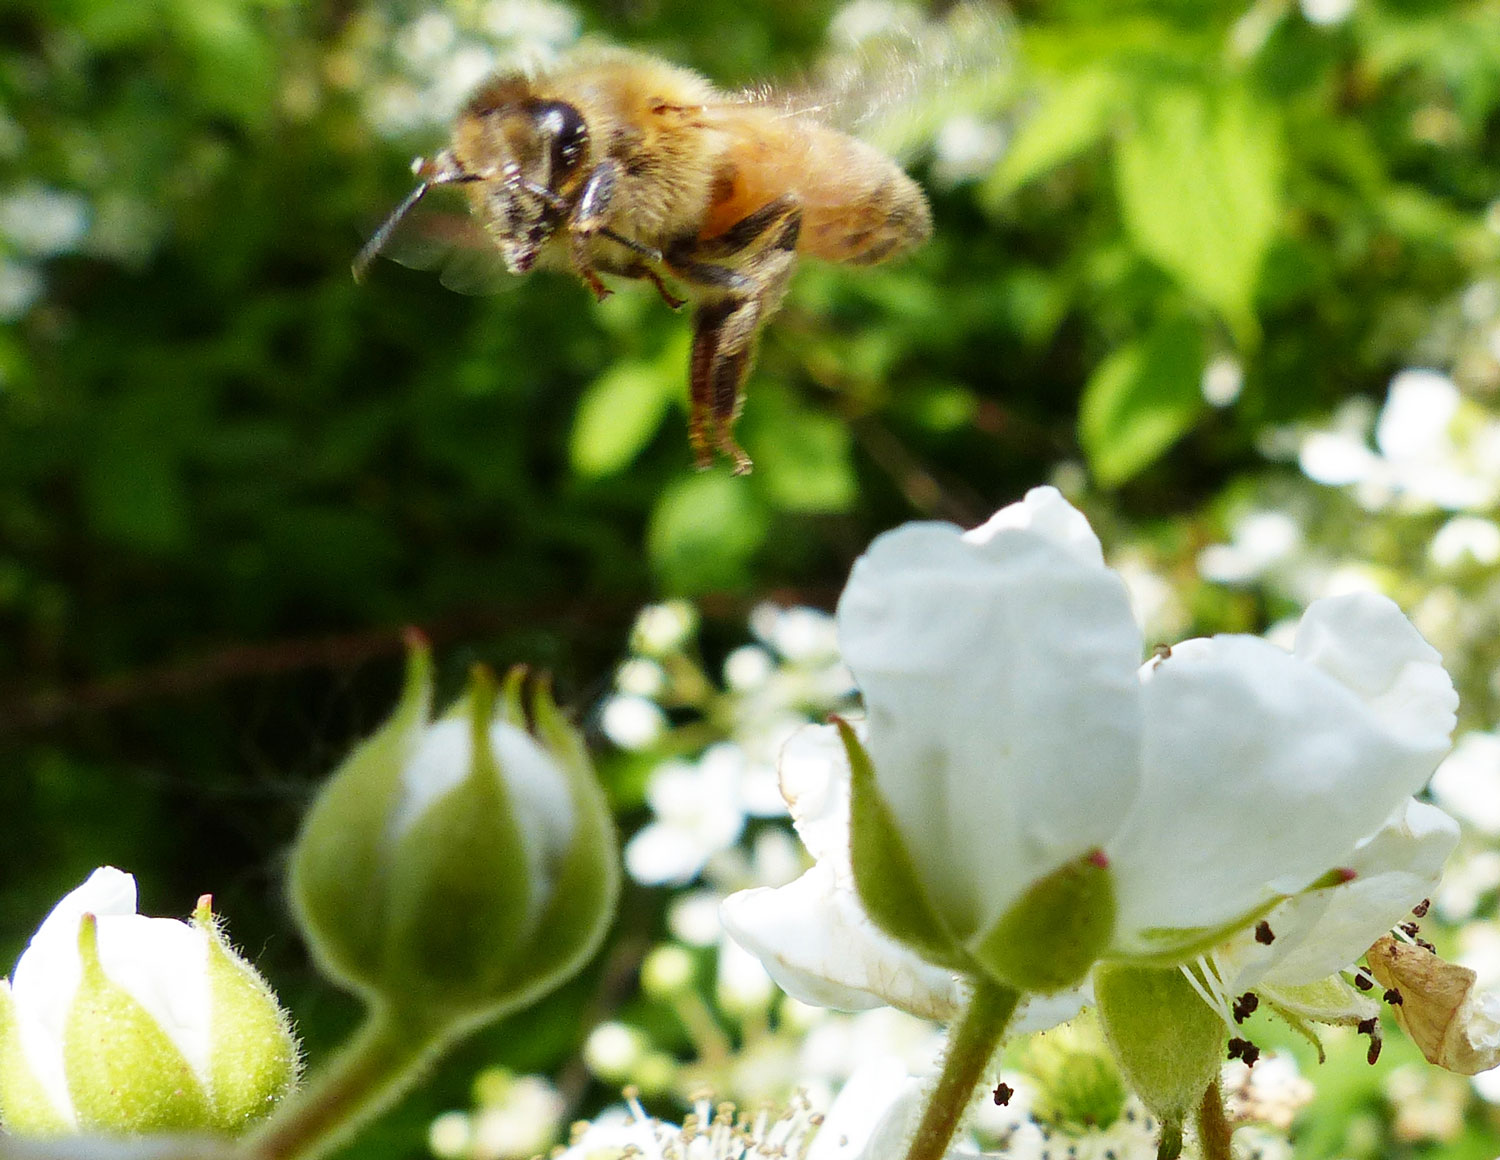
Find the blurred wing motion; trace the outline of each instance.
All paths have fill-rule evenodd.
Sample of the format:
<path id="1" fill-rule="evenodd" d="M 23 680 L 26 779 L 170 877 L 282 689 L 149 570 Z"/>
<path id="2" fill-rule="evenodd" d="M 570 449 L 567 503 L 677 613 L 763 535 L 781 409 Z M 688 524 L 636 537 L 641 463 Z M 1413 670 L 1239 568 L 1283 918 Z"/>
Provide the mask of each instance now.
<path id="1" fill-rule="evenodd" d="M 975 0 L 952 7 L 941 17 L 930 17 L 916 9 L 895 8 L 882 14 L 878 24 L 863 27 L 859 22 L 862 6 L 849 6 L 832 31 L 830 49 L 807 82 L 787 88 L 767 86 L 747 91 L 742 97 L 795 116 L 807 117 L 862 139 L 897 160 L 908 160 L 930 145 L 945 122 L 958 115 L 991 116 L 1004 106 L 1014 87 L 1012 27 L 999 7 Z"/>

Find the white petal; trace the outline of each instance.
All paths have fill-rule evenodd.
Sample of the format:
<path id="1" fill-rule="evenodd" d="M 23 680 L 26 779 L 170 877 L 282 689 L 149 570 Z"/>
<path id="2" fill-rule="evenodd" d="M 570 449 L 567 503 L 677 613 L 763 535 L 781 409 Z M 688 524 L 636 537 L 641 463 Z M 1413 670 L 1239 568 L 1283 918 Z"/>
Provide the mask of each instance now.
<path id="1" fill-rule="evenodd" d="M 1021 1036 L 1047 1030 L 1072 1020 L 1085 1008 L 1093 1005 L 1094 999 L 1091 982 L 1086 981 L 1083 986 L 1049 995 L 1034 994 L 1023 998 L 1006 1029 L 1006 1040 L 1012 1040 Z"/>
<path id="2" fill-rule="evenodd" d="M 870 751 L 879 785 L 937 909 L 961 939 L 984 931 L 1036 878 L 1099 846 L 1112 834 L 1134 794 L 1138 778 L 1139 692 L 1133 673 L 1141 655 L 1141 642 L 1120 577 L 1088 558 L 1063 501 L 1042 494 L 1034 502 L 1042 528 L 1000 526 L 969 540 L 945 524 L 911 524 L 880 537 L 856 564 L 837 611 L 844 654 L 861 686 L 867 708 Z"/>
<path id="3" fill-rule="evenodd" d="M 1364 839 L 1339 863 L 1356 874 L 1349 882 L 1300 895 L 1278 906 L 1266 919 L 1275 939 L 1268 945 L 1257 944 L 1249 932 L 1237 936 L 1224 959 L 1235 964 L 1229 990 L 1236 994 L 1263 981 L 1272 986 L 1297 986 L 1313 983 L 1350 966 L 1382 935 L 1409 916 L 1411 909 L 1436 890 L 1445 861 L 1459 840 L 1459 827 L 1447 814 L 1433 806 L 1408 798 L 1378 831 Z"/>
<path id="4" fill-rule="evenodd" d="M 1128 950 L 1133 933 L 1152 927 L 1191 927 L 1224 922 L 1282 893 L 1298 890 L 1326 872 L 1426 780 L 1443 753 L 1452 719 L 1452 688 L 1434 653 L 1388 600 L 1368 593 L 1317 601 L 1307 612 L 1295 657 L 1259 638 L 1227 636 L 1184 642 L 1167 659 L 1142 667 L 1146 720 L 1144 784 L 1118 839 L 1106 848 L 1116 872 L 1119 942 Z"/>
<path id="5" fill-rule="evenodd" d="M 959 994 L 952 974 L 930 965 L 884 935 L 864 913 L 851 890 L 837 886 L 830 868 L 819 864 L 785 887 L 744 891 L 729 895 L 720 908 L 721 921 L 729 935 L 760 959 L 769 974 L 790 996 L 813 1005 L 854 1012 L 887 1003 L 927 1019 L 946 1020 L 956 1012 Z"/>
<path id="6" fill-rule="evenodd" d="M 885 1057 L 863 1064 L 851 1074 L 825 1118 L 806 1155 L 806 1160 L 884 1160 L 902 1153 L 916 1127 L 922 1084 L 908 1074 L 904 1065 L 895 1057 Z"/>
<path id="7" fill-rule="evenodd" d="M 74 1118 L 62 1060 L 61 1036 L 81 975 L 81 964 L 78 953 L 79 926 L 83 915 L 134 915 L 136 907 L 136 886 L 134 877 L 111 866 L 96 869 L 87 881 L 60 900 L 31 939 L 13 972 L 13 991 L 22 1047 L 29 1065 L 58 1111 L 71 1122 Z"/>
<path id="8" fill-rule="evenodd" d="M 1405 785 L 1404 796 L 1420 789 L 1449 748 L 1459 700 L 1439 655 L 1391 600 L 1373 592 L 1358 592 L 1313 601 L 1303 616 L 1296 639 L 1295 654 L 1324 670 L 1365 702 L 1373 726 L 1388 735 L 1391 768 L 1385 772 L 1393 784 Z"/>
<path id="9" fill-rule="evenodd" d="M 1393 818 L 1358 846 L 1344 864 L 1357 875 L 1347 883 L 1327 889 L 1328 904 L 1304 935 L 1278 959 L 1266 978 L 1283 986 L 1314 982 L 1354 963 L 1377 938 L 1408 917 L 1413 907 L 1431 896 L 1441 879 L 1443 865 L 1457 844 L 1461 833 L 1456 822 L 1440 809 L 1413 799 L 1404 804 Z M 1279 943 L 1285 926 L 1290 936 L 1304 920 L 1292 913 L 1283 920 L 1279 907 L 1271 922 Z M 1303 901 L 1299 897 L 1285 905 L 1295 908 Z"/>
<path id="10" fill-rule="evenodd" d="M 782 749 L 779 770 L 781 792 L 803 845 L 817 862 L 831 864 L 841 878 L 849 874 L 849 772 L 846 753 L 838 729 L 830 725 L 805 726 L 793 735 Z"/>
<path id="11" fill-rule="evenodd" d="M 1000 509 L 984 524 L 965 533 L 963 538 L 971 543 L 986 544 L 1001 531 L 1008 529 L 1030 530 L 1071 551 L 1081 563 L 1103 567 L 1103 548 L 1083 514 L 1069 504 L 1055 487 L 1043 486 L 1030 490 L 1022 501 Z"/>
<path id="12" fill-rule="evenodd" d="M 179 920 L 126 915 L 101 917 L 98 922 L 98 954 L 106 977 L 134 997 L 163 1029 L 206 1086 L 210 1079 L 210 987 L 208 975 L 208 944 L 204 935 Z"/>

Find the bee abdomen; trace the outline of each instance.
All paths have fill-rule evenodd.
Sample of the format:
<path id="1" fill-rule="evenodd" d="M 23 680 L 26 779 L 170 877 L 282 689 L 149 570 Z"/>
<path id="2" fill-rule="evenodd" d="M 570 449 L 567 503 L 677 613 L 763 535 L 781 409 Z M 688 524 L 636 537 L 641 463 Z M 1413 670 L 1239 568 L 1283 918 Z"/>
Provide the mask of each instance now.
<path id="1" fill-rule="evenodd" d="M 856 265 L 873 265 L 917 247 L 929 238 L 932 228 L 929 208 L 920 187 L 892 164 L 880 180 L 856 199 L 844 205 L 810 205 L 805 209 L 800 250 L 815 256 Z"/>

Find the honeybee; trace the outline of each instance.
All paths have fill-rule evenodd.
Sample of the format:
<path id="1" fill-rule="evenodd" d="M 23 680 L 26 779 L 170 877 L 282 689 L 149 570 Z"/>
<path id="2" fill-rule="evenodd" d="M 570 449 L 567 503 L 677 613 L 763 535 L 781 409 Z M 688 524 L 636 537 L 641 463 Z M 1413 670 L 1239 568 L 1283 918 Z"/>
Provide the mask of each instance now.
<path id="1" fill-rule="evenodd" d="M 760 330 L 780 305 L 799 256 L 870 266 L 910 251 L 929 237 L 932 226 L 928 204 L 919 186 L 885 153 L 820 121 L 817 112 L 756 94 L 723 94 L 693 71 L 638 53 L 614 48 L 579 51 L 547 71 L 496 75 L 476 91 L 456 118 L 449 147 L 413 165 L 419 183 L 363 248 L 353 266 L 359 279 L 406 213 L 435 186 L 462 185 L 475 217 L 513 275 L 544 267 L 572 270 L 601 301 L 611 293 L 603 277 L 648 280 L 671 308 L 694 303 L 690 369 L 690 445 L 700 470 L 722 453 L 738 475 L 750 471 L 753 463 L 734 439 L 734 428 Z"/>

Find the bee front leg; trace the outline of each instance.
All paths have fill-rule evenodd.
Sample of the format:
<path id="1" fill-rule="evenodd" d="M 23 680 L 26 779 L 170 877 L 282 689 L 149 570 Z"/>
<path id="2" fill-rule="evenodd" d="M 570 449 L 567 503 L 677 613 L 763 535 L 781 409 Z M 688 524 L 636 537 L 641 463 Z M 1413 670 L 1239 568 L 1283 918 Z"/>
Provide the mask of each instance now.
<path id="1" fill-rule="evenodd" d="M 695 311 L 690 373 L 690 440 L 699 469 L 710 467 L 715 450 L 731 459 L 735 475 L 748 473 L 754 465 L 732 436 L 742 402 L 742 388 L 751 368 L 760 327 L 779 305 L 795 265 L 795 248 L 801 221 L 801 207 L 790 197 L 772 202 L 713 239 L 695 239 L 690 251 L 673 254 L 668 263 L 677 276 L 714 292 Z M 726 257 L 738 255 L 753 251 L 734 268 L 700 260 L 700 256 Z"/>
<path id="2" fill-rule="evenodd" d="M 590 256 L 589 247 L 595 236 L 605 231 L 605 221 L 618 179 L 619 164 L 612 159 L 605 159 L 590 172 L 568 216 L 567 227 L 569 235 L 571 261 L 577 273 L 601 302 L 613 293 L 600 279 Z"/>

